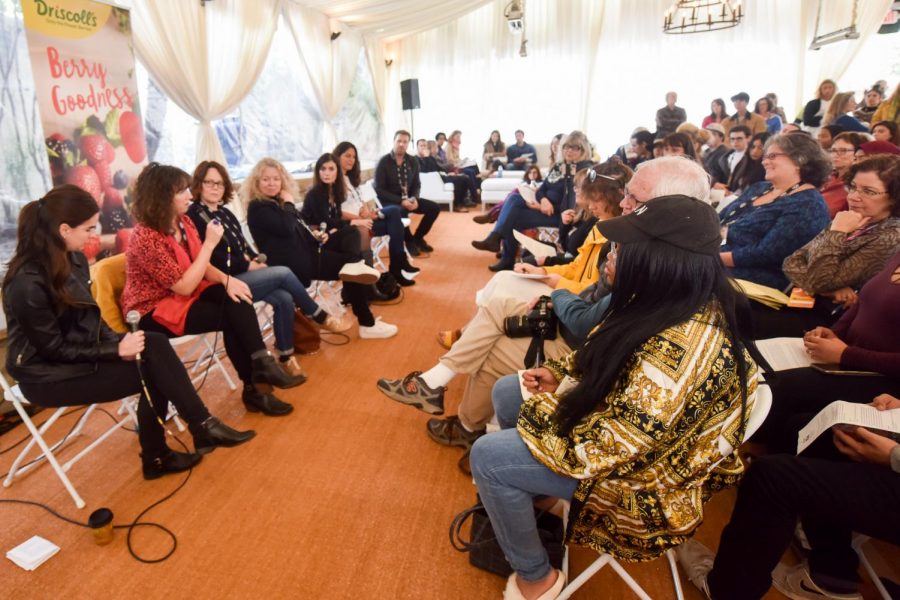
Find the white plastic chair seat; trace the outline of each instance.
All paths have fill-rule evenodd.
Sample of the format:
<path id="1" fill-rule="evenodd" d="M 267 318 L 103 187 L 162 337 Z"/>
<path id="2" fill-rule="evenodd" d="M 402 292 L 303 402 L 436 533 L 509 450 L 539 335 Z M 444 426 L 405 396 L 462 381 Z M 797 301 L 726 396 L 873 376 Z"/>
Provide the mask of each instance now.
<path id="1" fill-rule="evenodd" d="M 81 434 L 88 419 L 98 406 L 97 404 L 89 405 L 68 434 L 51 446 L 43 437 L 50 428 L 71 406 L 56 408 L 50 418 L 39 428 L 32 421 L 25 407 L 30 404 L 17 385 L 10 386 L 5 377 L 0 374 L 0 380 L 6 401 L 11 402 L 31 435 L 31 438 L 16 458 L 3 482 L 3 487 L 10 487 L 15 478 L 22 475 L 40 465 L 44 459 L 48 462 L 72 498 L 77 508 L 84 508 L 85 503 L 66 474 L 73 465 L 88 454 L 116 431 L 130 424 L 137 425 L 137 420 L 135 412 L 136 396 L 120 400 L 119 414 L 126 415 L 61 466 L 54 453 L 60 450 Z M 41 452 L 32 460 L 23 464 L 26 457 L 36 444 Z"/>
<path id="2" fill-rule="evenodd" d="M 652 600 L 646 592 L 627 572 L 613 556 L 603 553 L 577 577 L 569 582 L 556 600 L 566 600 L 596 573 L 608 564 L 623 580 L 630 589 L 642 600 Z M 760 381 L 751 413 L 747 418 L 743 439 L 746 440 L 756 432 L 765 420 L 771 408 L 772 402 L 772 394 L 769 387 Z M 677 559 L 674 549 L 669 548 L 665 554 L 672 576 L 675 589 L 675 595 L 678 600 L 684 600 L 683 592 L 677 567 Z M 724 455 L 722 459 L 716 462 L 713 468 L 726 458 L 731 455 L 734 450 L 733 446 L 726 441 L 724 437 L 719 437 L 720 452 Z M 568 547 L 564 559 L 564 571 L 568 577 Z M 569 504 L 565 502 L 564 523 L 568 521 Z"/>

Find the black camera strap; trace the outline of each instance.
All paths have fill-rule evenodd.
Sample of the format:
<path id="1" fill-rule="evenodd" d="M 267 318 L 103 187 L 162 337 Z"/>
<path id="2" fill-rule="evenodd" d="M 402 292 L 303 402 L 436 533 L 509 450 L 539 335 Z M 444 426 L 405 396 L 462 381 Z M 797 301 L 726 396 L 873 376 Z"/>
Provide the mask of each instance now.
<path id="1" fill-rule="evenodd" d="M 544 363 L 544 339 L 538 335 L 532 336 L 532 338 L 525 356 L 524 363 L 526 369 L 539 368 Z"/>

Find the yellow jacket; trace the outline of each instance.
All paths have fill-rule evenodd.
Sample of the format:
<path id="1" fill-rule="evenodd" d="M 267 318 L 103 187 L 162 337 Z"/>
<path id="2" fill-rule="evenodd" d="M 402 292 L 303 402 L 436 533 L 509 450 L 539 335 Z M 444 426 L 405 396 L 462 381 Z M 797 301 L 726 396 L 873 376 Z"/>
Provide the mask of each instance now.
<path id="1" fill-rule="evenodd" d="M 883 101 L 873 115 L 871 122 L 872 125 L 880 121 L 893 121 L 900 124 L 900 98 L 897 98 L 893 103 L 889 100 Z"/>
<path id="2" fill-rule="evenodd" d="M 599 280 L 598 261 L 602 247 L 607 241 L 595 226 L 590 232 L 584 243 L 579 247 L 577 256 L 569 264 L 543 267 L 548 274 L 557 274 L 562 277 L 555 289 L 566 289 L 576 294 Z"/>

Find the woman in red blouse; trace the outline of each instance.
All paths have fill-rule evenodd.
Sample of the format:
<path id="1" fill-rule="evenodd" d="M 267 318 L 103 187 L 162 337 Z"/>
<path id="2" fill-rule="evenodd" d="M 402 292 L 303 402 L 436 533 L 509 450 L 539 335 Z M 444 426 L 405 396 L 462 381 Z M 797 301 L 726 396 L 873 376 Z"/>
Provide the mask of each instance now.
<path id="1" fill-rule="evenodd" d="M 145 330 L 159 332 L 171 337 L 222 330 L 226 352 L 244 385 L 242 399 L 248 410 L 274 416 L 286 415 L 293 410 L 292 406 L 275 398 L 270 392 L 269 385 L 285 389 L 305 382 L 304 375 L 291 376 L 279 367 L 267 350 L 261 336 L 250 290 L 244 282 L 230 277 L 210 264 L 211 253 L 223 235 L 223 226 L 214 220 L 207 226 L 206 239 L 202 243 L 193 223 L 186 213 L 191 201 L 189 174 L 175 167 L 150 163 L 140 174 L 135 185 L 133 212 L 137 224 L 133 232 L 127 252 L 126 284 L 121 299 L 124 312 L 135 310 L 141 314 L 140 327 Z"/>

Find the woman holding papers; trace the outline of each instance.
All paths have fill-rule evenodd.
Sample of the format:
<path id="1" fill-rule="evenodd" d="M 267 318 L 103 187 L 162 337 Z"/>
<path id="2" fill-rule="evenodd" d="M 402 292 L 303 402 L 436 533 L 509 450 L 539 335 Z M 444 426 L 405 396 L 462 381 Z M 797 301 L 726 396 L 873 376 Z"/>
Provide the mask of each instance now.
<path id="1" fill-rule="evenodd" d="M 804 335 L 804 344 L 813 366 L 778 372 L 772 382 L 773 406 L 768 419 L 754 439 L 766 443 L 772 451 L 792 452 L 796 450 L 797 432 L 823 407 L 835 400 L 864 403 L 882 392 L 900 396 L 900 309 L 900 251 L 886 263 L 883 269 L 864 285 L 855 304 L 830 328 L 819 327 Z M 841 371 L 868 372 L 868 375 L 840 374 Z"/>
<path id="2" fill-rule="evenodd" d="M 849 210 L 838 212 L 830 225 L 784 261 L 783 270 L 793 286 L 816 298 L 813 309 L 787 307 L 777 312 L 761 306 L 754 306 L 755 330 L 757 339 L 788 336 L 797 337 L 816 326 L 832 324 L 839 313 L 857 302 L 859 288 L 877 273 L 900 246 L 900 156 L 877 155 L 864 158 L 850 167 L 843 177 L 848 190 Z"/>

